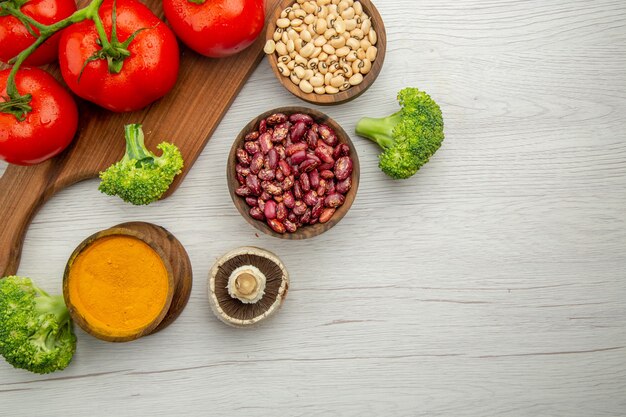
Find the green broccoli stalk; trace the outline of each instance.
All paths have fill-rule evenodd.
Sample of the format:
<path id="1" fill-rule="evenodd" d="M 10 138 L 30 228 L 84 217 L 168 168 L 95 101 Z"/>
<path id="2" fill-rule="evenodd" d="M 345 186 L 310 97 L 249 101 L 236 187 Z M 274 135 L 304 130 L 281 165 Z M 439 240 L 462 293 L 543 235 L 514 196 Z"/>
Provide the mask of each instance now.
<path id="1" fill-rule="evenodd" d="M 385 118 L 364 118 L 359 121 L 356 128 L 356 133 L 377 143 L 384 150 L 379 156 L 379 166 L 383 172 L 395 179 L 405 179 L 414 175 L 430 158 L 439 148 L 444 138 L 442 113 L 440 108 L 434 100 L 427 94 L 415 88 L 405 88 L 398 93 L 398 100 L 401 110 Z"/>
<path id="2" fill-rule="evenodd" d="M 62 296 L 50 296 L 44 291 L 34 285 L 30 279 L 14 276 L 10 276 L 0 280 L 0 354 L 5 357 L 7 362 L 17 368 L 21 368 L 36 373 L 45 374 L 66 368 L 70 362 L 76 349 L 76 338 L 73 331 L 72 322 Z"/>
<path id="3" fill-rule="evenodd" d="M 144 135 L 140 124 L 125 125 L 126 153 L 122 159 L 100 174 L 101 182 L 98 189 L 103 193 L 109 195 L 117 195 L 125 201 L 135 205 L 147 205 L 159 199 L 168 190 L 176 175 L 182 173 L 183 163 L 183 158 L 177 147 L 171 143 L 163 142 L 156 147 L 162 151 L 162 156 L 156 156 L 145 147 L 144 140 Z"/>

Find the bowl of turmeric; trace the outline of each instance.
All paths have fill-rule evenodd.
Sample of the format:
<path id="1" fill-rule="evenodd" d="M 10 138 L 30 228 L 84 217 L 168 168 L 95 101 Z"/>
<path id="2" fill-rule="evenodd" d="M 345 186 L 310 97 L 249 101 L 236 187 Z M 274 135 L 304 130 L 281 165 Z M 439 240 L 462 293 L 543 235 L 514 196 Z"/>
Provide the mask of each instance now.
<path id="1" fill-rule="evenodd" d="M 102 340 L 114 342 L 128 342 L 156 332 L 164 328 L 176 319 L 186 305 L 191 291 L 192 273 L 189 258 L 181 243 L 164 228 L 149 223 L 134 222 L 121 224 L 94 234 L 83 241 L 71 255 L 66 266 L 63 281 L 63 294 L 72 319 L 86 332 Z"/>

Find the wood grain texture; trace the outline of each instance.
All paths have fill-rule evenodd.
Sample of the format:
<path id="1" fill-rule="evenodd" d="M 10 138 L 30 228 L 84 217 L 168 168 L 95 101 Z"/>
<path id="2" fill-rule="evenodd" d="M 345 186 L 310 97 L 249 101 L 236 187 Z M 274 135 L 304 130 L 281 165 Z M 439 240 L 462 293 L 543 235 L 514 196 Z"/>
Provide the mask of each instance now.
<path id="1" fill-rule="evenodd" d="M 357 98 L 366 92 L 376 80 L 382 69 L 386 54 L 387 46 L 387 38 L 385 24 L 376 7 L 370 0 L 360 0 L 364 12 L 371 17 L 372 25 L 378 36 L 378 41 L 376 45 L 378 49 L 377 57 L 372 64 L 370 72 L 364 76 L 363 82 L 361 84 L 335 94 L 327 94 L 305 93 L 287 77 L 283 76 L 278 69 L 278 53 L 272 54 L 267 57 L 271 67 L 278 81 L 290 92 L 295 96 L 312 104 L 326 106 L 330 106 L 348 102 Z M 276 23 L 283 10 L 293 4 L 293 0 L 281 0 L 279 7 L 275 8 L 266 28 L 266 39 L 271 39 L 277 28 Z"/>
<path id="2" fill-rule="evenodd" d="M 0 229 L 0 273 L 7 275 L 14 273 L 19 264 L 24 233 L 36 211 L 54 194 L 79 181 L 94 177 L 123 156 L 125 148 L 124 143 L 123 126 L 130 123 L 139 123 L 143 125 L 146 135 L 145 141 L 148 149 L 155 149 L 160 142 L 166 140 L 178 145 L 185 161 L 185 169 L 175 180 L 167 195 L 174 192 L 189 170 L 208 141 L 217 125 L 239 91 L 262 57 L 263 40 L 260 36 L 255 44 L 241 53 L 225 59 L 208 59 L 182 47 L 179 76 L 175 88 L 162 99 L 137 112 L 117 114 L 103 110 L 88 102 L 79 102 L 80 121 L 77 135 L 70 147 L 57 157 L 33 167 L 10 166 L 0 180 L 0 218 L 6 219 L 5 226 Z M 145 3 L 161 18 L 163 18 L 160 0 L 149 0 Z M 266 0 L 267 11 L 271 11 L 278 0 Z M 52 68 L 57 76 L 59 68 Z"/>
<path id="3" fill-rule="evenodd" d="M 331 229 L 347 214 L 355 200 L 358 191 L 360 179 L 360 162 L 355 146 L 346 131 L 334 120 L 326 114 L 314 109 L 296 106 L 287 106 L 289 107 L 276 108 L 268 110 L 254 118 L 242 129 L 233 142 L 227 161 L 226 176 L 229 192 L 235 206 L 243 218 L 256 229 L 271 236 L 284 239 L 299 240 L 313 238 Z M 237 163 L 236 150 L 243 147 L 246 135 L 258 129 L 260 122 L 274 113 L 283 113 L 289 116 L 293 114 L 302 113 L 310 115 L 318 124 L 325 124 L 334 130 L 340 143 L 346 143 L 350 148 L 350 156 L 353 162 L 352 187 L 346 195 L 344 204 L 338 208 L 332 218 L 327 223 L 319 223 L 300 228 L 294 233 L 287 233 L 281 234 L 276 232 L 264 221 L 259 221 L 250 216 L 250 208 L 242 197 L 236 196 L 235 191 L 240 185 L 236 176 L 236 168 Z"/>
<path id="4" fill-rule="evenodd" d="M 50 292 L 60 292 L 63 269 L 71 250 L 89 234 L 124 221 L 143 220 L 162 225 L 176 235 L 188 251 L 196 279 L 189 303 L 179 319 L 164 331 L 128 344 L 111 345 L 79 332 L 78 350 L 72 365 L 63 372 L 42 377 L 17 370 L 0 360 L 0 416 L 193 416 L 218 415 L 275 416 L 548 416 L 613 417 L 626 415 L 626 71 L 626 3 L 620 0 L 575 1 L 503 0 L 377 0 L 376 4 L 387 25 L 388 47 L 386 62 L 377 82 L 360 99 L 324 110 L 350 133 L 361 115 L 381 116 L 395 111 L 394 92 L 408 84 L 424 88 L 441 104 L 446 123 L 446 141 L 434 157 L 415 177 L 405 182 L 389 181 L 377 168 L 376 145 L 353 136 L 361 163 L 361 183 L 355 204 L 339 225 L 314 240 L 290 241 L 272 238 L 252 229 L 232 206 L 225 178 L 226 161 L 233 140 L 246 122 L 273 106 L 303 105 L 277 82 L 267 62 L 263 62 L 245 86 L 178 191 L 172 197 L 145 208 L 132 207 L 98 193 L 96 181 L 85 181 L 59 193 L 40 210 L 26 236 L 20 274 L 30 276 Z M 217 257 L 243 244 L 260 246 L 279 255 L 291 277 L 289 297 L 277 317 L 250 332 L 229 328 L 212 316 L 206 294 L 206 276 Z"/>

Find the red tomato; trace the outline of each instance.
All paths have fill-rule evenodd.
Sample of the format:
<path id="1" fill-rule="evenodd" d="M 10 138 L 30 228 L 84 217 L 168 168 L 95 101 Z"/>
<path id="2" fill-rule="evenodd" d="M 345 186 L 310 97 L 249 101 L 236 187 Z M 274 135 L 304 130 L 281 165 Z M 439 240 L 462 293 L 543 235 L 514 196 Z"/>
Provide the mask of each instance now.
<path id="1" fill-rule="evenodd" d="M 238 53 L 252 44 L 259 34 L 264 26 L 265 14 L 264 0 L 207 0 L 200 4 L 194 3 L 188 0 L 163 0 L 163 7 L 165 15 L 178 37 L 190 48 L 203 55 L 210 57 L 223 57 Z"/>
<path id="2" fill-rule="evenodd" d="M 44 71 L 36 68 L 28 69 L 19 69 L 16 75 L 16 84 L 18 92 L 22 95 L 31 94 L 32 98 L 29 104 L 33 110 L 27 114 L 25 120 L 19 121 L 14 115 L 0 112 L 0 158 L 12 164 L 29 165 L 40 163 L 60 153 L 70 144 L 76 132 L 78 123 L 78 112 L 76 104 L 72 97 L 51 75 Z M 7 79 L 11 69 L 0 71 L 0 103 L 5 102 Z"/>
<path id="3" fill-rule="evenodd" d="M 0 61 L 5 62 L 16 56 L 34 42 L 35 38 L 17 18 L 10 16 L 0 16 Z M 29 0 L 21 7 L 21 11 L 28 16 L 45 25 L 50 25 L 67 17 L 77 10 L 74 0 Z M 53 62 L 57 59 L 60 32 L 48 39 L 32 54 L 31 54 L 24 63 L 34 66 L 38 66 Z"/>
<path id="4" fill-rule="evenodd" d="M 142 29 L 131 42 L 128 48 L 130 56 L 123 61 L 123 66 L 120 73 L 110 73 L 106 59 L 100 59 L 89 62 L 84 68 L 84 63 L 101 48 L 97 43 L 99 39 L 94 22 L 87 20 L 74 24 L 63 31 L 59 48 L 59 62 L 63 78 L 74 93 L 107 109 L 117 112 L 132 111 L 140 109 L 160 98 L 170 91 L 176 82 L 179 66 L 179 50 L 175 36 L 165 23 L 159 20 L 146 6 L 135 0 L 116 0 L 117 29 L 118 40 L 123 43 L 137 30 Z M 112 0 L 105 0 L 99 11 L 107 35 L 110 41 L 111 30 Z"/>

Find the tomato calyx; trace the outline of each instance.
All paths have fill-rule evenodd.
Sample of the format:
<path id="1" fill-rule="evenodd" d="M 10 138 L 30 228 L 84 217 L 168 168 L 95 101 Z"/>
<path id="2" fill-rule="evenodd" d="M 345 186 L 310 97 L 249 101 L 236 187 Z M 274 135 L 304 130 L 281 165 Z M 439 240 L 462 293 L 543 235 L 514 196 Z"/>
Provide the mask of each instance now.
<path id="1" fill-rule="evenodd" d="M 78 80 L 80 81 L 82 74 L 86 67 L 90 62 L 103 59 L 107 61 L 108 69 L 110 73 L 120 73 L 123 66 L 124 60 L 130 56 L 128 48 L 130 44 L 139 33 L 150 28 L 141 28 L 132 33 L 125 42 L 120 42 L 117 35 L 117 24 L 116 1 L 113 1 L 111 20 L 112 19 L 111 39 L 109 40 L 105 31 L 101 20 L 97 12 L 92 17 L 99 36 L 97 43 L 101 49 L 89 57 L 84 63 L 79 75 Z"/>
<path id="2" fill-rule="evenodd" d="M 29 104 L 32 98 L 32 94 L 28 94 L 24 95 L 19 95 L 13 99 L 9 96 L 2 96 L 5 102 L 0 102 L 0 113 L 5 113 L 13 115 L 20 122 L 25 120 L 28 113 L 32 111 L 32 107 Z"/>

